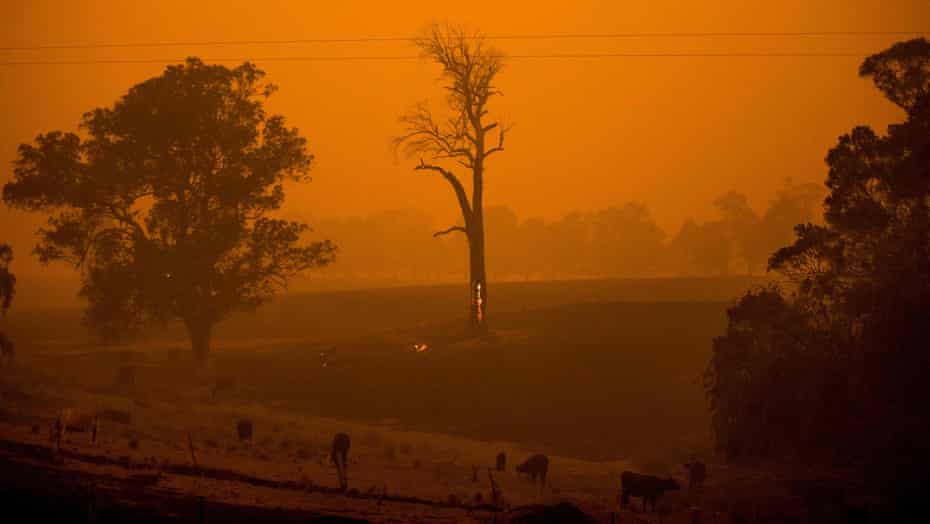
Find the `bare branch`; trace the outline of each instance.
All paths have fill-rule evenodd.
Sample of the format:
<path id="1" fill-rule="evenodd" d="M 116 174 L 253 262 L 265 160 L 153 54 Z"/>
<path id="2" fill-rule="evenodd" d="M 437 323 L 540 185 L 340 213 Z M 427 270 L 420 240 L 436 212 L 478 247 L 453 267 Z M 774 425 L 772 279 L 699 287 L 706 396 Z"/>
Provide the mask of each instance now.
<path id="1" fill-rule="evenodd" d="M 493 148 L 487 151 L 484 155 L 485 159 L 495 153 L 500 152 L 504 150 L 504 143 L 507 132 L 511 129 L 512 126 L 507 126 L 503 127 L 500 127 L 498 131 L 498 144 Z M 496 126 L 499 124 L 496 123 L 492 126 Z"/>
<path id="2" fill-rule="evenodd" d="M 427 164 L 421 159 L 419 165 L 415 167 L 415 170 L 422 170 L 433 171 L 441 174 L 451 185 L 455 193 L 461 209 L 467 228 L 471 222 L 471 209 L 463 186 L 457 177 L 449 171 L 437 165 Z"/>
<path id="3" fill-rule="evenodd" d="M 435 233 L 434 232 L 433 237 L 437 237 L 441 236 L 446 235 L 453 232 L 459 232 L 463 233 L 467 235 L 468 233 L 467 229 L 462 226 L 453 226 L 449 228 Z"/>
<path id="4" fill-rule="evenodd" d="M 456 194 L 465 222 L 464 226 L 439 232 L 443 235 L 453 231 L 468 232 L 472 225 L 473 206 L 481 207 L 483 186 L 482 181 L 485 157 L 503 150 L 506 130 L 499 122 L 486 123 L 488 101 L 500 93 L 494 83 L 503 65 L 503 54 L 491 46 L 477 33 L 471 33 L 457 27 L 442 27 L 434 25 L 426 34 L 415 42 L 424 57 L 442 66 L 441 78 L 446 94 L 446 103 L 451 116 L 436 118 L 425 104 L 419 105 L 400 119 L 405 131 L 393 141 L 395 152 L 402 151 L 408 156 L 421 155 L 420 164 L 414 169 L 437 172 L 447 179 Z M 460 180 L 454 174 L 438 164 L 445 161 L 455 162 L 471 172 L 473 197 L 470 203 Z M 489 132 L 498 132 L 496 148 L 487 144 Z"/>
<path id="5" fill-rule="evenodd" d="M 434 159 L 445 158 L 454 159 L 464 166 L 469 167 L 474 163 L 475 156 L 470 143 L 464 120 L 460 118 L 451 118 L 443 125 L 437 123 L 428 107 L 422 103 L 417 105 L 414 109 L 400 118 L 400 122 L 405 125 L 405 132 L 393 140 L 394 151 L 403 150 L 409 157 L 418 154 L 426 154 Z"/>

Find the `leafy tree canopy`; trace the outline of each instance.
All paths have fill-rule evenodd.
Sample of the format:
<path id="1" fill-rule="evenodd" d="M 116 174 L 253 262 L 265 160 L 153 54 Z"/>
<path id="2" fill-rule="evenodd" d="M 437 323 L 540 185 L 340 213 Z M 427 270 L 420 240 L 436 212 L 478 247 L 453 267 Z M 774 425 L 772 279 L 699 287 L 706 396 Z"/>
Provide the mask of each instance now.
<path id="1" fill-rule="evenodd" d="M 930 83 L 930 45 L 924 38 L 898 44 L 865 60 L 859 72 L 871 78 L 888 99 L 905 109 L 905 121 L 890 126 L 884 136 L 863 125 L 842 136 L 826 158 L 829 168 L 823 225 L 799 224 L 794 242 L 774 252 L 768 266 L 786 277 L 788 285 L 751 291 L 730 309 L 728 332 L 714 341 L 714 353 L 705 377 L 718 443 L 733 458 L 795 456 L 860 460 L 884 469 L 895 491 L 906 492 L 918 477 L 925 479 L 930 461 L 930 428 L 926 421 L 924 400 L 930 396 L 926 374 L 930 361 L 925 342 L 930 338 Z"/>
<path id="2" fill-rule="evenodd" d="M 330 262 L 335 248 L 330 242 L 301 243 L 301 236 L 309 226 L 272 217 L 284 200 L 284 181 L 307 181 L 312 159 L 306 140 L 279 115 L 267 115 L 263 103 L 275 90 L 260 69 L 248 62 L 232 69 L 190 58 L 184 64 L 168 66 L 162 74 L 134 86 L 111 107 L 95 109 L 84 114 L 80 124 L 81 135 L 56 131 L 38 135 L 34 143 L 19 146 L 13 180 L 3 188 L 3 200 L 13 207 L 52 214 L 40 232 L 36 253 L 43 262 L 63 261 L 83 270 L 81 295 L 89 301 L 85 321 L 109 340 L 136 331 L 152 321 L 184 320 L 198 356 L 206 356 L 212 325 L 234 311 L 249 311 L 263 303 L 300 271 Z"/>

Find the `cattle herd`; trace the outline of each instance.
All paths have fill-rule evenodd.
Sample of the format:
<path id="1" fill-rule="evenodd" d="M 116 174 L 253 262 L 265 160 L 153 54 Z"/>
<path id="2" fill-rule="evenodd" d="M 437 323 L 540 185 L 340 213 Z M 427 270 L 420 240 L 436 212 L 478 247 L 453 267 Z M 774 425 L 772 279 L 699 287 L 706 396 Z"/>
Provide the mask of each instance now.
<path id="1" fill-rule="evenodd" d="M 672 477 L 664 478 L 627 471 L 621 474 L 621 490 L 620 495 L 621 507 L 628 507 L 630 497 L 641 497 L 643 511 L 648 511 L 649 507 L 654 511 L 659 497 L 667 491 L 681 490 L 681 485 Z M 534 454 L 523 462 L 515 466 L 515 470 L 542 489 L 545 485 L 549 467 L 549 458 L 543 454 Z M 348 482 L 346 470 L 350 439 L 348 435 L 340 432 L 335 435 L 330 456 L 331 462 L 336 466 L 341 490 L 347 489 Z M 706 465 L 699 461 L 682 464 L 688 473 L 688 489 L 690 494 L 698 493 L 702 487 L 706 476 Z M 506 453 L 500 452 L 496 458 L 496 471 L 504 471 L 506 463 Z"/>
<path id="2" fill-rule="evenodd" d="M 667 491 L 681 490 L 681 485 L 672 477 L 664 478 L 627 471 L 621 474 L 620 499 L 621 507 L 627 507 L 631 497 L 641 497 L 643 511 L 655 511 L 657 499 Z M 63 434 L 69 430 L 90 430 L 96 441 L 97 425 L 97 417 L 88 418 L 88 414 L 81 414 L 69 408 L 60 412 L 49 438 L 60 447 Z M 533 454 L 523 462 L 515 465 L 515 471 L 526 478 L 542 490 L 546 485 L 549 468 L 549 458 L 543 454 Z M 341 490 L 346 491 L 348 487 L 347 469 L 350 438 L 348 434 L 341 432 L 335 434 L 331 447 L 330 460 L 336 466 Z M 688 486 L 689 494 L 699 494 L 707 475 L 706 467 L 700 460 L 682 464 L 688 473 Z M 252 422 L 242 419 L 237 425 L 237 431 L 240 441 L 251 442 L 253 431 Z M 506 453 L 500 452 L 496 458 L 495 469 L 499 472 L 505 471 L 506 463 Z"/>

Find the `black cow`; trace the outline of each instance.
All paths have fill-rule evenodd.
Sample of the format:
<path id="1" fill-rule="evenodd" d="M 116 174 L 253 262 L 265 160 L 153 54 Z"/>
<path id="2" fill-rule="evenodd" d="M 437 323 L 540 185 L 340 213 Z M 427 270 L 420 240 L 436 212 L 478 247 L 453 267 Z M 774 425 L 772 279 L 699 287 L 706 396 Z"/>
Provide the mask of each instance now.
<path id="1" fill-rule="evenodd" d="M 548 456 L 541 454 L 534 454 L 527 459 L 524 463 L 516 465 L 516 472 L 527 475 L 535 483 L 538 478 L 541 486 L 545 486 L 548 469 L 549 461 Z"/>
<path id="2" fill-rule="evenodd" d="M 347 488 L 347 456 L 350 446 L 350 439 L 348 434 L 340 432 L 335 435 L 332 445 L 330 458 L 332 463 L 336 465 L 338 475 L 340 484 L 340 487 L 344 492 Z"/>
<path id="3" fill-rule="evenodd" d="M 678 482 L 671 478 L 664 479 L 654 476 L 638 474 L 630 471 L 624 471 L 621 476 L 621 506 L 626 507 L 629 503 L 630 496 L 642 497 L 643 503 L 643 511 L 647 511 L 647 503 L 651 502 L 653 511 L 655 511 L 656 500 L 666 491 L 675 490 L 679 490 L 680 486 Z"/>

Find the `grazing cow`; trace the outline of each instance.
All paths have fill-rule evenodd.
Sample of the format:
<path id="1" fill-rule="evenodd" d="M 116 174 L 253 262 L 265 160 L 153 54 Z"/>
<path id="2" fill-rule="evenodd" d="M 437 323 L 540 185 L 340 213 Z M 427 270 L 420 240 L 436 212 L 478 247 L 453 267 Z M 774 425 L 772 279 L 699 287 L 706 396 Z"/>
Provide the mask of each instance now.
<path id="1" fill-rule="evenodd" d="M 629 503 L 630 496 L 642 497 L 643 503 L 643 511 L 647 510 L 647 503 L 651 502 L 653 511 L 655 511 L 656 500 L 666 491 L 681 489 L 679 483 L 671 478 L 664 479 L 654 476 L 638 474 L 630 471 L 624 471 L 621 476 L 621 506 L 626 507 Z"/>
<path id="2" fill-rule="evenodd" d="M 696 493 L 700 491 L 706 478 L 706 465 L 700 461 L 695 460 L 689 463 L 683 464 L 684 468 L 688 471 L 689 493 Z"/>
<path id="3" fill-rule="evenodd" d="M 335 435 L 332 445 L 330 458 L 332 463 L 336 465 L 337 473 L 339 477 L 340 487 L 344 492 L 347 488 L 347 456 L 350 446 L 350 437 L 345 433 L 340 432 Z"/>
<path id="4" fill-rule="evenodd" d="M 496 460 L 496 471 L 501 472 L 505 471 L 506 467 L 506 454 L 502 451 L 497 455 Z"/>
<path id="5" fill-rule="evenodd" d="M 516 472 L 527 475 L 535 483 L 538 478 L 541 486 L 545 486 L 548 469 L 549 461 L 548 456 L 541 454 L 534 454 L 527 459 L 524 463 L 516 465 Z"/>

